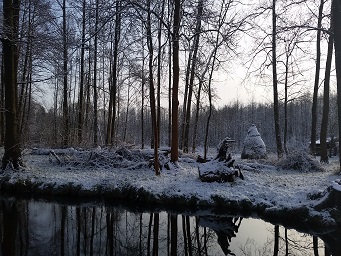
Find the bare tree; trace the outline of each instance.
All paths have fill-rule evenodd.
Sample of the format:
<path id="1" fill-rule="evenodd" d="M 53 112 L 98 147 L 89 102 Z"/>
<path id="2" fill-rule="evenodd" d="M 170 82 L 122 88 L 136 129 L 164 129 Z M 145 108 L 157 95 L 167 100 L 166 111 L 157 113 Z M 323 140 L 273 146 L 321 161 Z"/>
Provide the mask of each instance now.
<path id="1" fill-rule="evenodd" d="M 141 77 L 141 147 L 143 150 L 144 146 L 144 107 L 144 102 L 145 94 L 144 96 L 145 80 L 145 65 L 144 46 L 144 41 L 142 36 L 141 39 L 141 43 L 142 47 L 141 52 L 142 50 L 142 58 Z M 143 23 L 142 25 L 142 34 L 143 32 Z"/>
<path id="2" fill-rule="evenodd" d="M 1 75 L 0 94 L 0 145 L 3 145 L 5 136 L 5 110 L 4 112 L 5 106 L 4 107 L 5 98 L 5 94 L 4 75 L 4 70 L 3 59 L 3 55 L 1 58 Z"/>
<path id="3" fill-rule="evenodd" d="M 329 162 L 328 156 L 327 141 L 328 124 L 329 112 L 329 100 L 330 82 L 330 78 L 332 59 L 333 50 L 334 38 L 333 33 L 329 33 L 329 37 L 327 55 L 325 74 L 324 84 L 323 105 L 323 110 L 321 126 L 320 141 L 321 150 L 320 151 L 321 158 L 320 161 L 323 162 Z M 333 31 L 332 26 L 329 31 Z M 333 25 L 333 23 L 330 24 Z"/>
<path id="4" fill-rule="evenodd" d="M 93 89 L 94 93 L 93 97 L 94 103 L 94 125 L 93 129 L 94 135 L 93 142 L 95 147 L 98 143 L 98 100 L 97 79 L 97 60 L 98 42 L 98 38 L 99 8 L 99 0 L 96 0 L 95 15 L 95 29 L 94 34 L 95 32 L 94 41 L 94 66 Z"/>
<path id="5" fill-rule="evenodd" d="M 118 60 L 118 48 L 120 40 L 121 30 L 121 1 L 117 0 L 116 2 L 115 27 L 114 43 L 112 66 L 111 78 L 110 95 L 108 111 L 108 117 L 107 128 L 106 143 L 111 145 L 114 141 L 115 133 L 115 125 L 116 113 L 117 109 L 116 108 L 117 86 L 118 80 L 117 76 Z"/>
<path id="6" fill-rule="evenodd" d="M 6 124 L 5 131 L 5 152 L 2 159 L 2 169 L 5 169 L 8 164 L 12 163 L 14 168 L 18 169 L 20 165 L 21 159 L 20 137 L 18 131 L 18 96 L 17 81 L 18 59 L 18 35 L 19 23 L 20 1 L 16 0 L 4 0 L 3 5 L 3 22 L 4 36 L 2 37 L 3 53 L 4 78 L 5 92 L 5 120 Z"/>
<path id="7" fill-rule="evenodd" d="M 172 38 L 173 46 L 173 78 L 172 101 L 172 132 L 171 155 L 171 162 L 178 162 L 178 144 L 179 146 L 178 137 L 178 106 L 179 102 L 178 101 L 179 79 L 179 36 L 180 22 L 181 0 L 174 0 L 174 7 L 173 30 Z"/>
<path id="8" fill-rule="evenodd" d="M 159 166 L 158 147 L 158 140 L 159 136 L 158 129 L 158 125 L 156 109 L 155 98 L 155 91 L 153 77 L 153 46 L 151 28 L 151 15 L 150 4 L 151 4 L 150 0 L 147 0 L 147 6 L 148 10 L 147 15 L 147 42 L 149 54 L 149 88 L 150 104 L 152 123 L 153 136 L 154 156 L 154 167 L 156 175 L 160 174 Z"/>
<path id="9" fill-rule="evenodd" d="M 85 32 L 86 26 L 86 0 L 82 0 L 82 28 L 81 35 L 82 33 L 81 40 L 81 46 L 80 67 L 80 79 L 79 86 L 78 107 L 78 144 L 82 143 L 83 138 L 83 134 L 84 104 L 84 78 L 85 74 L 84 70 L 85 62 L 85 43 L 86 43 L 85 39 L 86 31 Z"/>
<path id="10" fill-rule="evenodd" d="M 283 154 L 283 150 L 280 131 L 279 114 L 278 88 L 277 69 L 277 64 L 276 45 L 277 47 L 276 40 L 277 33 L 276 16 L 276 0 L 273 0 L 272 11 L 272 65 L 273 87 L 274 109 L 274 118 L 275 132 L 276 142 L 277 152 L 278 158 L 282 158 Z"/>
<path id="11" fill-rule="evenodd" d="M 340 16 L 341 10 L 341 5 L 339 1 L 335 0 L 333 0 L 332 5 L 332 24 L 334 37 L 335 55 L 335 62 L 337 81 L 337 96 L 338 112 L 339 134 L 339 138 L 341 138 L 341 108 L 340 110 L 341 102 L 341 14 Z M 341 160 L 341 153 L 341 152 L 339 149 L 339 156 Z M 341 161 L 340 162 L 340 169 L 341 167 Z"/>
<path id="12" fill-rule="evenodd" d="M 66 0 L 63 0 L 62 4 L 62 8 L 63 18 L 62 25 L 63 47 L 63 146 L 66 147 L 69 145 L 69 132 L 70 134 L 69 125 L 69 111 L 68 96 L 69 92 L 68 85 L 68 56 L 67 27 L 66 4 Z"/>
<path id="13" fill-rule="evenodd" d="M 318 90 L 320 81 L 320 77 L 321 47 L 321 33 L 323 14 L 323 8 L 325 0 L 321 0 L 320 2 L 319 9 L 317 26 L 316 45 L 316 57 L 315 76 L 312 107 L 312 118 L 311 131 L 310 148 L 310 152 L 313 156 L 316 152 L 316 138 L 317 130 L 316 132 L 317 126 L 317 106 Z"/>
<path id="14" fill-rule="evenodd" d="M 187 153 L 188 153 L 189 141 L 189 129 L 190 125 L 191 107 L 193 90 L 195 74 L 197 61 L 197 58 L 199 43 L 201 28 L 201 23 L 204 4 L 203 6 L 203 0 L 199 0 L 198 3 L 197 9 L 196 24 L 194 40 L 193 46 L 193 50 L 192 54 L 190 58 L 190 67 L 187 68 L 190 70 L 190 75 L 188 89 L 188 96 L 187 100 L 186 113 L 182 113 L 185 115 L 184 137 L 183 135 L 183 151 Z"/>
<path id="15" fill-rule="evenodd" d="M 162 65 L 161 61 L 162 49 L 163 48 L 162 43 L 162 29 L 163 25 L 162 24 L 164 17 L 165 4 L 165 0 L 162 0 L 161 7 L 161 11 L 158 24 L 158 36 L 157 34 L 158 40 L 158 45 L 157 66 L 157 115 L 157 122 L 158 132 L 157 130 L 158 136 L 158 141 L 160 144 L 160 138 L 161 118 L 161 71 Z"/>

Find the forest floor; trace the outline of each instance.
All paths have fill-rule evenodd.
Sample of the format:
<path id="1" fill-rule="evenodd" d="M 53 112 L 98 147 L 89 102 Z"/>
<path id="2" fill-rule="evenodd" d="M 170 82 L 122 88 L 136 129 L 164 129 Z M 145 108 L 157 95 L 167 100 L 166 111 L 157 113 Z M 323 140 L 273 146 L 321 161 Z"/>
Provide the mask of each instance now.
<path id="1" fill-rule="evenodd" d="M 242 160 L 239 155 L 234 155 L 237 164 L 241 169 L 244 176 L 244 180 L 238 178 L 233 182 L 221 183 L 215 182 L 209 183 L 200 181 L 197 167 L 202 164 L 196 162 L 196 155 L 186 154 L 180 155 L 179 162 L 175 165 L 169 164 L 168 157 L 162 154 L 160 161 L 163 166 L 169 165 L 170 170 L 163 168 L 160 175 L 156 176 L 149 166 L 149 160 L 152 155 L 152 150 L 128 149 L 129 148 L 111 149 L 78 150 L 71 149 L 31 149 L 23 151 L 23 160 L 26 166 L 17 172 L 8 167 L 0 176 L 0 189 L 2 194 L 29 195 L 34 197 L 49 198 L 55 197 L 64 198 L 72 198 L 76 201 L 81 201 L 87 199 L 114 200 L 125 200 L 138 204 L 148 205 L 160 209 L 165 209 L 169 208 L 177 210 L 185 209 L 194 211 L 199 209 L 215 213 L 219 212 L 244 211 L 247 215 L 264 217 L 271 221 L 273 219 L 289 226 L 309 227 L 316 226 L 327 228 L 336 227 L 340 223 L 337 215 L 330 208 L 320 207 L 329 195 L 333 182 L 339 178 L 339 162 L 337 157 L 331 158 L 330 164 L 320 165 L 316 159 L 308 159 L 306 154 L 300 153 L 279 163 L 274 156 L 269 156 L 267 160 Z"/>

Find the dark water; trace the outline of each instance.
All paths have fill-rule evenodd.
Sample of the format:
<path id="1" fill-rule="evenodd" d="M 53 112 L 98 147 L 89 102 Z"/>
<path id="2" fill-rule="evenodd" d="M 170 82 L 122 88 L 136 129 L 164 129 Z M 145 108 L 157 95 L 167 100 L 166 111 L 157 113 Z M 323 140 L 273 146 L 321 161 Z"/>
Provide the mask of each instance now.
<path id="1" fill-rule="evenodd" d="M 258 219 L 244 218 L 237 216 L 213 216 L 202 213 L 197 216 L 182 215 L 164 212 L 137 212 L 121 206 L 96 205 L 92 204 L 78 206 L 72 205 L 26 200 L 16 200 L 12 198 L 1 198 L 0 227 L 1 256 L 14 255 L 145 255 L 277 255 L 273 252 L 278 251 L 278 255 L 329 255 L 334 249 L 334 255 L 340 255 L 335 244 L 341 243 L 340 237 L 335 233 L 322 235 L 323 239 L 268 223 Z M 326 251 L 326 247 L 331 249 Z"/>

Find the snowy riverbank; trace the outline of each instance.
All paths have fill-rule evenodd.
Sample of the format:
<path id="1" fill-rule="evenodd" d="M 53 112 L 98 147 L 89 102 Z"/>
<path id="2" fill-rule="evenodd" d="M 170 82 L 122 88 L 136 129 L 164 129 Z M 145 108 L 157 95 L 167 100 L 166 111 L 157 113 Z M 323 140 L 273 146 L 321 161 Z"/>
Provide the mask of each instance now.
<path id="1" fill-rule="evenodd" d="M 170 170 L 163 169 L 160 176 L 155 176 L 154 172 L 148 167 L 148 157 L 153 153 L 149 150 L 110 150 L 98 149 L 90 151 L 67 150 L 53 151 L 46 149 L 24 151 L 23 159 L 27 167 L 23 170 L 17 171 L 7 170 L 0 175 L 1 193 L 11 193 L 46 198 L 53 196 L 77 199 L 101 199 L 105 200 L 118 199 L 131 200 L 136 203 L 163 208 L 172 208 L 203 209 L 215 212 L 229 212 L 237 209 L 242 210 L 251 215 L 274 219 L 286 225 L 295 227 L 297 225 L 304 227 L 320 226 L 326 228 L 336 227 L 338 220 L 331 210 L 319 207 L 328 195 L 327 189 L 331 187 L 332 182 L 339 178 L 338 162 L 327 165 L 320 170 L 283 170 L 270 163 L 276 161 L 247 161 L 235 156 L 237 164 L 241 167 L 245 180 L 238 179 L 232 183 L 205 183 L 200 181 L 198 174 L 198 163 L 189 155 L 182 155 L 179 160 L 178 166 Z M 166 163 L 168 158 L 162 157 L 161 162 Z"/>

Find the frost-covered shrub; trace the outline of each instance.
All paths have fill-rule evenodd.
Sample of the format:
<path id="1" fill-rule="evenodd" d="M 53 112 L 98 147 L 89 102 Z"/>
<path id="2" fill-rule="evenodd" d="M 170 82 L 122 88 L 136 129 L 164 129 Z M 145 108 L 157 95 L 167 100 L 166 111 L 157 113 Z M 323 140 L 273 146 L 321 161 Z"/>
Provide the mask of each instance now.
<path id="1" fill-rule="evenodd" d="M 259 159 L 266 158 L 266 147 L 264 142 L 261 137 L 259 131 L 258 133 L 257 127 L 253 124 L 249 129 L 245 139 L 244 140 L 243 145 L 243 149 L 241 154 L 241 158 L 244 159 Z"/>
<path id="2" fill-rule="evenodd" d="M 320 164 L 318 160 L 317 160 L 307 153 L 302 151 L 296 151 L 298 152 L 294 152 L 278 162 L 277 167 L 282 169 L 289 170 L 295 170 L 305 172 L 309 172 L 322 171 L 323 169 Z"/>

